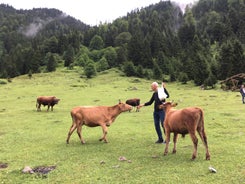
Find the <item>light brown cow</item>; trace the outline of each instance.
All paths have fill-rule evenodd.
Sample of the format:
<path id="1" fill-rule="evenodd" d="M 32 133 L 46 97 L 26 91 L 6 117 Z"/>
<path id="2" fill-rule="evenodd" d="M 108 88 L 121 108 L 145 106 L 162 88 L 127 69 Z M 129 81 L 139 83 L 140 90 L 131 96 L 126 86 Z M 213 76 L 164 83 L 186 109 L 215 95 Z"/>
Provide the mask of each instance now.
<path id="1" fill-rule="evenodd" d="M 76 107 L 71 110 L 72 124 L 70 128 L 66 142 L 69 144 L 69 140 L 71 135 L 74 131 L 76 129 L 77 129 L 77 133 L 83 145 L 85 142 L 83 138 L 82 139 L 81 130 L 83 125 L 85 125 L 89 127 L 92 127 L 101 126 L 103 131 L 103 136 L 99 139 L 100 141 L 104 140 L 104 142 L 108 142 L 106 137 L 107 133 L 107 127 L 111 125 L 119 114 L 122 112 L 128 111 L 132 109 L 132 106 L 131 106 L 127 104 L 119 102 L 117 105 L 111 106 L 82 106 Z"/>
<path id="2" fill-rule="evenodd" d="M 46 105 L 48 106 L 47 110 L 48 112 L 51 105 L 51 111 L 53 111 L 53 107 L 56 103 L 57 105 L 60 100 L 61 99 L 59 99 L 54 96 L 39 96 L 36 101 L 36 103 L 37 111 L 41 111 L 41 105 L 46 106 Z"/>
<path id="3" fill-rule="evenodd" d="M 174 134 L 173 140 L 174 144 L 173 153 L 176 153 L 176 145 L 178 134 L 182 134 L 182 137 L 189 133 L 194 145 L 194 149 L 192 157 L 192 161 L 196 158 L 197 154 L 197 148 L 198 140 L 195 134 L 196 130 L 198 132 L 206 149 L 206 160 L 210 160 L 210 155 L 208 150 L 208 146 L 206 134 L 204 128 L 204 118 L 203 111 L 201 108 L 195 107 L 190 107 L 178 110 L 172 108 L 178 105 L 175 103 L 167 102 L 158 107 L 164 109 L 166 114 L 164 122 L 164 125 L 166 137 L 166 144 L 165 148 L 164 155 L 168 155 L 168 150 L 170 138 L 170 133 L 173 132 Z"/>

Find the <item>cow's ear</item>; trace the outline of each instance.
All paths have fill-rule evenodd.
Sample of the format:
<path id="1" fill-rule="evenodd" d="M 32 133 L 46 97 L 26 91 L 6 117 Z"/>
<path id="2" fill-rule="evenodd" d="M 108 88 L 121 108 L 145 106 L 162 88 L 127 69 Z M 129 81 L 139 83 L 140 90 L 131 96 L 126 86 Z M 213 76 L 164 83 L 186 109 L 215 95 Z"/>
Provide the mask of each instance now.
<path id="1" fill-rule="evenodd" d="M 119 98 L 119 104 L 121 104 L 121 100 Z"/>

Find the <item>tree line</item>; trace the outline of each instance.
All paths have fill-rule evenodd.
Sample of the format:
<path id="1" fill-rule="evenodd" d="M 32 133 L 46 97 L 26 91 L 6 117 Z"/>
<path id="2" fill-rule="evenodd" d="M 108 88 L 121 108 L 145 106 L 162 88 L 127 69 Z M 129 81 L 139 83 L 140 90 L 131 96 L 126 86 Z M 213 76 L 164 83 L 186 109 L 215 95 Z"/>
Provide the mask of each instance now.
<path id="1" fill-rule="evenodd" d="M 29 73 L 48 72 L 54 71 L 59 65 L 67 68 L 80 67 L 86 77 L 93 77 L 99 72 L 116 67 L 124 71 L 125 75 L 174 81 L 178 80 L 184 83 L 191 80 L 197 85 L 213 86 L 218 81 L 239 73 L 244 72 L 245 64 L 244 46 L 245 42 L 245 5 L 243 0 L 200 0 L 191 7 L 186 7 L 184 14 L 178 5 L 168 1 L 162 1 L 144 8 L 133 10 L 126 15 L 117 19 L 111 23 L 101 23 L 96 26 L 90 26 L 72 17 L 64 15 L 61 11 L 54 9 L 47 9 L 17 10 L 9 5 L 0 4 L 0 77 L 7 78 Z"/>

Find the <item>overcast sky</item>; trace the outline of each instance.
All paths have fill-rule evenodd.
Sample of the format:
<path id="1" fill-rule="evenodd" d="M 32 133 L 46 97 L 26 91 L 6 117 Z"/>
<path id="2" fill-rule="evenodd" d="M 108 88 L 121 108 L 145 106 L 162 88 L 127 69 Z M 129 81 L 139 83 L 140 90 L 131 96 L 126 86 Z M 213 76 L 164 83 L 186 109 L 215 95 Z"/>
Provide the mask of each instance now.
<path id="1" fill-rule="evenodd" d="M 160 0 L 0 0 L 0 4 L 4 3 L 12 6 L 16 9 L 22 9 L 45 8 L 54 8 L 60 10 L 66 14 L 71 16 L 82 21 L 83 23 L 88 24 L 92 26 L 107 22 L 107 23 L 111 22 L 117 18 L 125 16 L 133 10 L 137 8 L 147 7 L 148 6 L 160 2 Z M 171 0 L 171 2 L 177 2 L 184 8 L 186 4 L 192 3 L 198 0 Z"/>

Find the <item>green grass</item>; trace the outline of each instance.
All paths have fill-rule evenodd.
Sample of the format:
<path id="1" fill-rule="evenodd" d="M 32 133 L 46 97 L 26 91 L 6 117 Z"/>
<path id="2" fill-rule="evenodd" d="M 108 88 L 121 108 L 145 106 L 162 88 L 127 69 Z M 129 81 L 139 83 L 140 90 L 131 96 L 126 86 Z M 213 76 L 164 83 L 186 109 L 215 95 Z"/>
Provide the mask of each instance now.
<path id="1" fill-rule="evenodd" d="M 218 85 L 216 90 L 203 90 L 191 84 L 183 85 L 176 83 L 167 83 L 167 88 L 170 94 L 169 100 L 173 100 L 178 103 L 177 109 L 189 106 L 198 106 L 204 109 L 205 117 L 205 125 L 211 157 L 210 161 L 205 161 L 205 149 L 199 137 L 198 155 L 195 161 L 191 161 L 193 146 L 189 136 L 184 139 L 179 136 L 176 154 L 163 156 L 164 145 L 154 144 L 157 139 L 153 124 L 152 113 L 154 106 L 142 107 L 139 113 L 134 112 L 121 114 L 109 129 L 108 134 L 109 144 L 98 141 L 102 134 L 101 127 L 92 128 L 83 127 L 83 136 L 87 144 L 82 145 L 75 131 L 71 137 L 69 146 L 66 142 L 67 134 L 71 124 L 70 111 L 72 107 L 80 105 L 115 105 L 120 98 L 124 102 L 127 98 L 139 97 L 142 103 L 148 101 L 151 96 L 150 87 L 151 81 L 134 78 L 125 78 L 118 70 L 109 70 L 92 79 L 80 78 L 79 72 L 60 70 L 53 73 L 34 74 L 31 80 L 27 75 L 14 78 L 11 83 L 0 85 L 0 163 L 7 163 L 8 167 L 0 170 L 0 183 L 71 183 L 75 184 L 86 183 L 111 183 L 115 184 L 126 183 L 136 184 L 143 183 L 224 183 L 245 183 L 245 177 L 245 145 L 245 106 L 241 102 L 240 94 L 236 92 L 223 92 Z M 54 112 L 46 112 L 46 107 L 37 113 L 35 103 L 38 95 L 54 95 L 61 99 L 58 105 L 54 106 Z M 56 165 L 56 169 L 43 176 L 36 174 L 22 174 L 22 169 L 26 166 L 35 167 Z M 208 166 L 213 166 L 218 173 L 209 173 Z M 117 160 L 121 156 L 125 157 L 132 162 Z M 174 147 L 171 142 L 170 151 Z"/>

